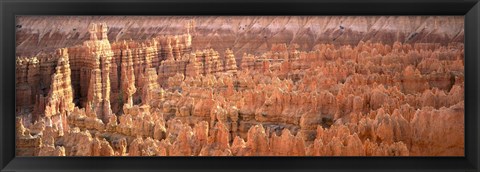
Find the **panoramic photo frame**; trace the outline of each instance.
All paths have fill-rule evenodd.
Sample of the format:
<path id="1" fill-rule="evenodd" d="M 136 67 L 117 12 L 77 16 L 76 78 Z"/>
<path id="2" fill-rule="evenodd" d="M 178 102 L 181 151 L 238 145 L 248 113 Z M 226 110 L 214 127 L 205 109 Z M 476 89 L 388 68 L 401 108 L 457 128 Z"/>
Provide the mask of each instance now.
<path id="1" fill-rule="evenodd" d="M 464 18 L 460 10 L 439 16 L 433 14 L 443 6 L 432 4 L 436 9 L 413 13 L 429 16 L 408 16 L 407 22 L 403 22 L 401 13 L 385 13 L 387 17 L 365 16 L 359 22 L 342 15 L 322 23 L 313 19 L 329 16 L 324 12 L 317 16 L 304 16 L 305 12 L 288 13 L 287 22 L 279 10 L 284 4 L 277 2 L 277 7 L 269 12 L 249 12 L 260 16 L 241 16 L 248 11 L 210 13 L 195 17 L 187 12 L 184 20 L 174 22 L 176 27 L 157 26 L 153 29 L 138 29 L 144 15 L 133 20 L 126 30 L 126 24 L 102 20 L 110 16 L 74 16 L 45 16 L 53 20 L 42 19 L 41 13 L 15 16 L 15 77 L 2 77 L 2 82 L 7 78 L 15 82 L 14 103 L 15 118 L 2 116 L 2 124 L 8 119 L 14 119 L 14 156 L 18 156 L 5 169 L 36 169 L 35 164 L 48 161 L 41 158 L 30 159 L 32 166 L 20 168 L 24 156 L 50 156 L 50 160 L 68 162 L 68 158 L 52 159 L 53 156 L 183 156 L 183 158 L 161 158 L 162 163 L 178 161 L 196 164 L 203 162 L 226 162 L 223 158 L 191 159 L 184 156 L 229 156 L 237 165 L 253 160 L 269 163 L 291 161 L 296 163 L 283 166 L 291 169 L 313 162 L 344 162 L 354 160 L 344 156 L 355 156 L 355 160 L 411 164 L 415 161 L 425 161 L 423 168 L 459 168 L 463 158 L 477 161 L 471 150 L 479 145 L 472 144 L 472 126 L 478 118 L 467 115 L 478 110 L 469 108 L 479 97 L 464 96 L 477 92 L 478 87 L 472 87 L 477 81 L 468 77 L 476 63 L 469 54 L 479 53 L 472 49 L 478 41 L 478 33 L 468 32 L 479 26 L 469 22 L 478 11 L 474 7 Z M 353 41 L 362 22 L 368 29 L 386 29 L 378 26 L 389 26 L 388 18 L 393 19 L 409 33 L 385 34 L 381 32 L 364 33 L 358 42 Z M 466 4 L 446 2 L 469 10 L 477 1 Z M 387 160 L 377 156 L 422 156 L 412 158 L 406 157 Z M 86 25 L 75 25 L 76 18 L 92 20 Z M 132 157 L 127 161 L 148 164 L 152 159 L 139 160 Z M 357 11 L 349 17 L 358 18 L 370 13 Z M 234 16 L 220 16 L 212 21 L 200 19 L 220 14 Z M 87 163 L 95 158 L 82 157 L 80 163 Z M 165 12 L 163 18 L 175 18 L 172 12 Z M 450 149 L 429 149 L 427 144 Z M 250 157 L 239 159 L 231 156 L 261 156 L 265 158 Z M 423 156 L 447 156 L 428 160 Z M 449 139 L 438 142 L 432 140 L 445 136 Z M 70 23 L 65 27 L 61 27 L 62 18 Z M 102 161 L 114 162 L 121 159 L 109 158 Z M 8 149 L 2 149 L 2 155 L 10 154 Z M 388 66 L 388 70 L 375 67 L 380 65 Z M 221 25 L 221 29 L 212 29 L 212 25 Z M 277 31 L 278 25 L 289 26 Z M 96 169 L 112 169 L 105 165 Z M 282 159 L 270 156 L 289 156 Z M 191 169 L 203 167 L 194 164 Z M 374 38 L 388 40 L 376 42 Z M 362 84 L 375 87 L 362 88 Z M 440 116 L 444 119 L 428 120 Z M 428 137 L 422 141 L 422 134 Z M 320 159 L 314 156 L 328 156 Z M 376 156 L 369 159 L 363 156 Z M 323 168 L 310 166 L 306 168 Z"/>

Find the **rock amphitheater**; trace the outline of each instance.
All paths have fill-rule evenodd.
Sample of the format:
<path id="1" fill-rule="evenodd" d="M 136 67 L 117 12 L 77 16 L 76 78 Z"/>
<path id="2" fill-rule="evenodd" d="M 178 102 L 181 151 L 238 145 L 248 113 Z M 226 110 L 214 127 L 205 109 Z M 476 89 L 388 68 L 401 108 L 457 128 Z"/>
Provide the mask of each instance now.
<path id="1" fill-rule="evenodd" d="M 463 17 L 425 16 L 350 17 L 346 16 L 288 17 L 277 16 L 223 17 L 149 17 L 26 16 L 17 18 L 16 101 L 16 156 L 464 156 L 464 48 Z"/>

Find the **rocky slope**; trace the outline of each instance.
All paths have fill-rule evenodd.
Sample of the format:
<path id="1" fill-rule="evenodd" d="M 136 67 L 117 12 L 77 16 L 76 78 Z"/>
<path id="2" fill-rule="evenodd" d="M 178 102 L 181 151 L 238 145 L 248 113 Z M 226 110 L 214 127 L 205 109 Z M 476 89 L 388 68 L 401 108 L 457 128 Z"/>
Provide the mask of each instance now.
<path id="1" fill-rule="evenodd" d="M 29 16 L 27 17 L 17 17 L 17 56 L 31 56 L 41 52 L 49 52 L 56 49 L 80 44 L 89 39 L 88 28 L 88 23 L 105 23 L 109 26 L 108 37 L 111 42 L 125 40 L 145 40 L 166 35 L 177 35 L 186 33 L 185 28 L 189 28 L 193 38 L 192 42 L 197 50 L 212 48 L 222 52 L 228 48 L 232 49 L 238 59 L 245 53 L 260 55 L 271 48 L 275 43 L 299 44 L 299 50 L 311 51 L 316 44 L 325 43 L 340 45 L 348 44 L 355 45 L 362 41 L 368 41 L 392 44 L 396 41 L 404 43 L 435 42 L 444 44 L 450 42 L 463 42 L 463 16 L 304 16 L 211 16 L 207 17 L 199 16 L 56 16 Z"/>

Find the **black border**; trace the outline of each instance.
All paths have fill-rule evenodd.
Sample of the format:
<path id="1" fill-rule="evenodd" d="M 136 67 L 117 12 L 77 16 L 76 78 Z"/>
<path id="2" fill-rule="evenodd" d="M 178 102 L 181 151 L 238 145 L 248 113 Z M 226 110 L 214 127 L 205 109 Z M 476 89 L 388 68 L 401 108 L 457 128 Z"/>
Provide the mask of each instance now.
<path id="1" fill-rule="evenodd" d="M 479 139 L 479 89 L 478 80 L 479 76 L 480 38 L 480 3 L 476 0 L 320 0 L 276 0 L 232 0 L 227 2 L 220 0 L 206 0 L 202 1 L 188 0 L 105 0 L 101 1 L 89 0 L 82 1 L 78 0 L 0 0 L 0 24 L 1 28 L 0 37 L 0 77 L 0 171 L 125 171 L 246 171 L 351 171 L 355 170 L 364 171 L 478 171 L 480 162 Z M 465 157 L 445 157 L 441 158 L 409 157 L 367 157 L 363 158 L 355 157 L 282 157 L 269 158 L 261 157 L 196 157 L 192 158 L 180 157 L 70 157 L 15 157 L 14 135 L 15 127 L 14 117 L 15 69 L 15 15 L 465 15 L 465 151 Z"/>

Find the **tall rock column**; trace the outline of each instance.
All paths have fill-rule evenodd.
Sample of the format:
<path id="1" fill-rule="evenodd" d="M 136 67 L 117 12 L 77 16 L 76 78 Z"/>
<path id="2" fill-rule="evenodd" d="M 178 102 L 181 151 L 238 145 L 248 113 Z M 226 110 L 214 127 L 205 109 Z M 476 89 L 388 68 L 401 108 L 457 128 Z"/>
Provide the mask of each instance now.
<path id="1" fill-rule="evenodd" d="M 49 117 L 50 116 L 56 115 L 60 113 L 64 113 L 67 111 L 72 111 L 74 107 L 73 100 L 73 92 L 71 84 L 71 76 L 70 78 L 71 73 L 67 49 L 61 49 L 56 52 L 60 56 L 58 60 L 56 70 L 52 77 L 52 82 L 50 91 L 48 95 L 49 98 L 46 107 L 45 112 L 45 116 Z"/>
<path id="2" fill-rule="evenodd" d="M 155 68 L 148 68 L 143 76 L 144 77 L 143 79 L 144 83 L 142 91 L 142 103 L 144 104 L 148 104 L 153 98 L 153 93 L 152 91 L 160 89 L 160 87 L 158 83 L 157 84 L 158 77 Z"/>
<path id="3" fill-rule="evenodd" d="M 84 46 L 88 47 L 88 57 L 91 65 L 90 67 L 91 71 L 89 80 L 90 82 L 88 87 L 87 106 L 87 110 L 88 114 L 94 114 L 97 118 L 101 119 L 104 123 L 108 123 L 112 113 L 110 102 L 110 77 L 111 61 L 113 56 L 113 52 L 110 44 L 107 37 L 107 25 L 103 23 L 99 25 L 93 24 L 90 25 L 90 40 L 84 42 Z"/>
<path id="4" fill-rule="evenodd" d="M 51 119 L 51 125 L 54 125 L 58 127 L 58 129 L 62 130 L 61 132 L 68 130 L 66 119 L 69 112 L 73 111 L 74 107 L 73 98 L 73 92 L 71 78 L 71 70 L 70 68 L 68 52 L 66 48 L 57 50 L 57 55 L 59 56 L 55 70 L 55 72 L 52 76 L 52 80 L 49 93 L 47 99 L 44 115 L 49 119 Z"/>
<path id="5" fill-rule="evenodd" d="M 129 106 L 133 106 L 133 100 L 132 95 L 136 92 L 135 83 L 135 77 L 134 73 L 132 55 L 131 50 L 127 48 L 126 50 L 122 50 L 121 74 L 121 94 L 122 102 L 129 105 Z"/>

